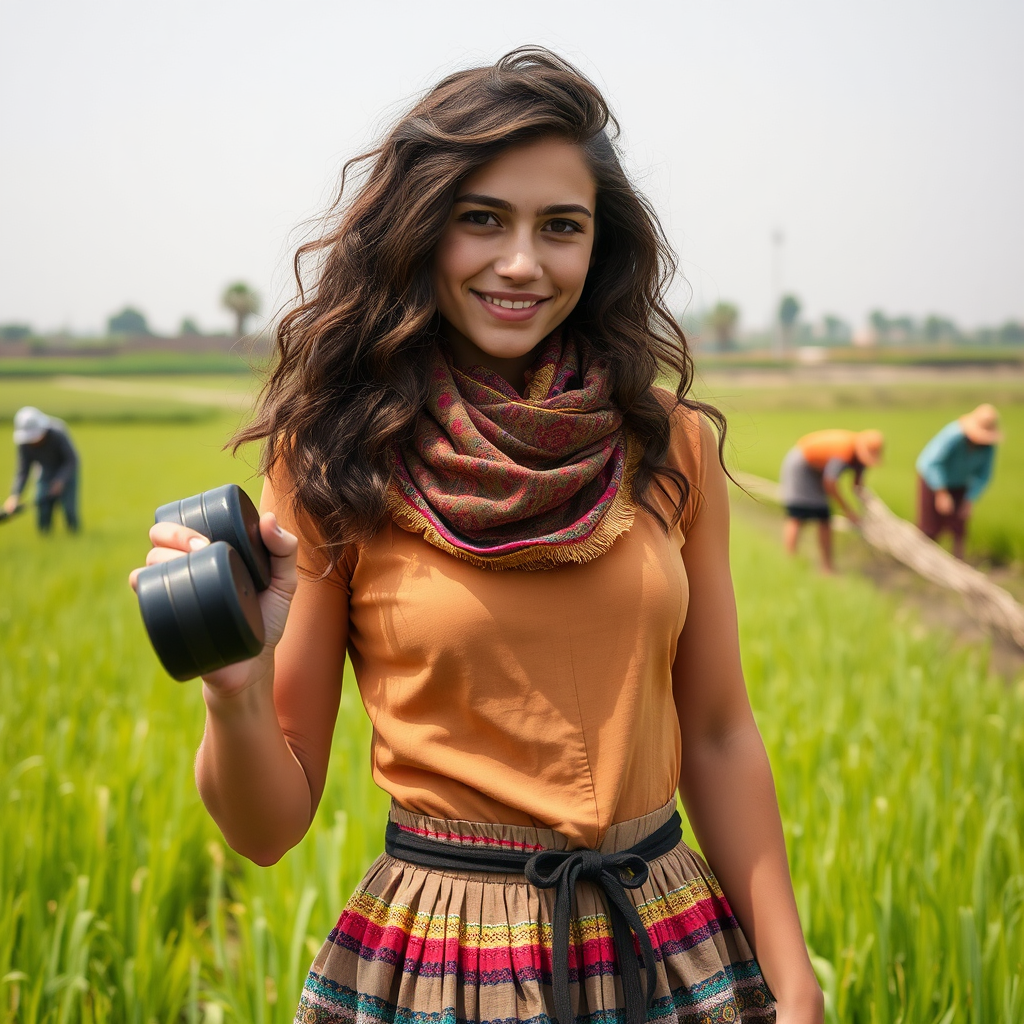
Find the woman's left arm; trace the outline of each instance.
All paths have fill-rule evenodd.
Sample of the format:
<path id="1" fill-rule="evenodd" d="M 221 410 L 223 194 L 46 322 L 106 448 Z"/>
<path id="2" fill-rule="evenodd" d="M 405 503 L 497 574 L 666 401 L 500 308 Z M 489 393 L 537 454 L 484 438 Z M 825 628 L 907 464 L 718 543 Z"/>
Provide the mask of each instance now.
<path id="1" fill-rule="evenodd" d="M 701 424 L 707 465 L 701 508 L 687 534 L 683 555 L 690 586 L 690 604 L 673 669 L 673 687 L 683 745 L 679 790 L 695 835 L 758 959 L 767 984 L 777 1000 L 778 1024 L 819 1024 L 823 1019 L 823 997 L 810 963 L 797 912 L 774 785 L 768 759 L 749 704 L 741 667 L 735 602 L 729 564 L 729 508 L 726 476 L 715 455 L 717 446 L 710 426 Z"/>

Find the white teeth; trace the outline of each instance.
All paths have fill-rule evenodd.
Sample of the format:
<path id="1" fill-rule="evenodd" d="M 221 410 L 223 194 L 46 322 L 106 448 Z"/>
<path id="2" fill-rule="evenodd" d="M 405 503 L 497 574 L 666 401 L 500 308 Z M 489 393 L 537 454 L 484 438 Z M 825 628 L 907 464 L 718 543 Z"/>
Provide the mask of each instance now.
<path id="1" fill-rule="evenodd" d="M 498 299 L 486 294 L 479 293 L 486 302 L 508 309 L 519 309 L 530 308 L 537 304 L 538 299 L 533 301 L 523 300 L 519 300 L 515 301 L 506 299 Z"/>

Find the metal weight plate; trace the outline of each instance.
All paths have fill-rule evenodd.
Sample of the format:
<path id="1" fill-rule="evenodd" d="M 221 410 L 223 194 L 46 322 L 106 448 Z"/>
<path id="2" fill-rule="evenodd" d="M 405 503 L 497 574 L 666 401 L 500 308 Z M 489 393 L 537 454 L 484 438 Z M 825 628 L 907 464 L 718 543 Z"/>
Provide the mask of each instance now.
<path id="1" fill-rule="evenodd" d="M 153 646 L 163 666 L 174 679 L 184 681 L 254 656 L 263 649 L 264 633 L 256 588 L 241 557 L 226 542 L 215 542 L 197 552 L 143 569 L 138 575 L 137 592 L 143 620 Z"/>
<path id="2" fill-rule="evenodd" d="M 271 576 L 270 556 L 259 533 L 259 512 L 247 494 L 237 484 L 228 484 L 158 507 L 154 521 L 179 523 L 197 531 L 213 541 L 224 541 L 236 550 L 249 570 L 253 581 L 260 591 L 270 586 Z"/>
<path id="3" fill-rule="evenodd" d="M 217 654 L 204 624 L 194 596 L 189 600 L 191 585 L 188 570 L 188 555 L 166 562 L 147 567 L 140 572 L 137 579 L 137 595 L 144 624 L 154 649 L 167 672 L 179 682 L 201 675 L 202 666 L 209 663 Z"/>
<path id="4" fill-rule="evenodd" d="M 189 556 L 191 581 L 203 619 L 224 666 L 258 655 L 263 648 L 265 635 L 257 588 L 245 563 L 234 548 L 221 542 L 217 542 Z"/>

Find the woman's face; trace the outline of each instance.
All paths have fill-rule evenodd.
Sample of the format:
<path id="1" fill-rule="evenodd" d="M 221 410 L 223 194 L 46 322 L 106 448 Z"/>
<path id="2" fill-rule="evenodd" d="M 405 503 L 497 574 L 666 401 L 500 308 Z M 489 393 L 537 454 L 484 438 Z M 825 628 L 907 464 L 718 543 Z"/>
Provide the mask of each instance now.
<path id="1" fill-rule="evenodd" d="M 437 247 L 433 265 L 433 282 L 444 331 L 458 365 L 480 364 L 495 370 L 518 388 L 536 345 L 566 318 L 580 298 L 592 258 L 595 227 L 596 186 L 579 147 L 557 139 L 544 139 L 509 149 L 465 178 L 458 186 L 451 216 Z"/>

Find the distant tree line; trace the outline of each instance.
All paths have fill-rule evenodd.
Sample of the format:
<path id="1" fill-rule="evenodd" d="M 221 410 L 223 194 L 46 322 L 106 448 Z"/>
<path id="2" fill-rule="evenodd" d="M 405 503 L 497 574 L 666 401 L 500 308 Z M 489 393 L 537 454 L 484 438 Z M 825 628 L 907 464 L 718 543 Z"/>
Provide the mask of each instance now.
<path id="1" fill-rule="evenodd" d="M 918 320 L 908 315 L 890 316 L 877 309 L 871 312 L 868 319 L 876 344 L 928 344 L 943 343 L 1009 345 L 1024 344 L 1024 324 L 1011 320 L 998 327 L 986 327 L 968 331 L 961 329 L 949 318 L 934 313 Z M 855 334 L 850 324 L 836 315 L 826 314 L 814 325 L 799 322 L 803 307 L 800 299 L 794 294 L 785 294 L 780 299 L 775 315 L 771 344 L 777 355 L 784 355 L 796 344 L 812 344 L 843 345 L 851 343 Z M 741 311 L 737 304 L 722 300 L 695 321 L 690 319 L 688 328 L 708 337 L 715 352 L 726 352 L 738 348 Z"/>
<path id="2" fill-rule="evenodd" d="M 11 342 L 18 342 L 29 339 L 33 334 L 31 326 L 27 324 L 16 323 L 0 324 L 0 340 Z"/>
<path id="3" fill-rule="evenodd" d="M 244 335 L 247 321 L 260 310 L 260 298 L 257 292 L 244 282 L 238 281 L 229 285 L 221 295 L 221 304 L 235 317 L 235 336 L 240 338 Z M 107 336 L 111 338 L 150 337 L 154 335 L 143 312 L 133 306 L 126 306 L 107 318 Z M 24 323 L 0 323 L 0 342 L 20 343 L 38 338 L 31 325 Z M 193 317 L 184 317 L 177 332 L 180 337 L 202 337 L 204 333 Z"/>
<path id="4" fill-rule="evenodd" d="M 1024 324 L 1011 320 L 998 327 L 982 328 L 972 331 L 963 331 L 949 318 L 933 313 L 919 320 L 907 315 L 889 316 L 881 310 L 873 310 L 868 318 L 881 343 L 924 342 L 928 343 L 961 341 L 988 344 L 1006 344 L 1011 345 L 1024 343 Z"/>

